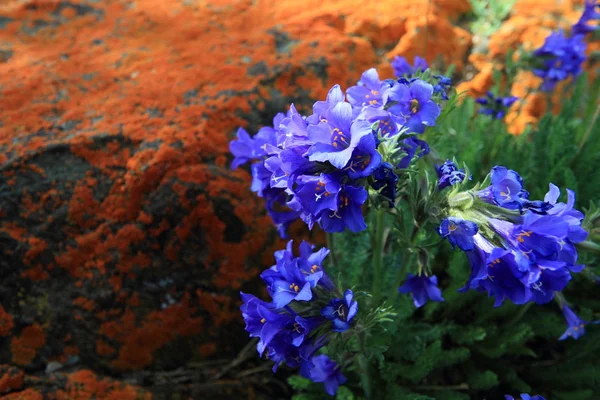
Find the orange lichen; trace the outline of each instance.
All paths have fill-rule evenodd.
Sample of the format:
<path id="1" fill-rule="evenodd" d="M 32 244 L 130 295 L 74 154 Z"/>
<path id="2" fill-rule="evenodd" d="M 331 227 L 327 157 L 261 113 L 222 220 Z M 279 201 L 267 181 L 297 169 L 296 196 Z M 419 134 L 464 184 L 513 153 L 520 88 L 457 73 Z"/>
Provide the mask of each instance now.
<path id="1" fill-rule="evenodd" d="M 21 331 L 19 336 L 13 337 L 11 341 L 11 346 L 12 359 L 15 364 L 24 366 L 30 363 L 35 357 L 38 351 L 45 343 L 46 339 L 42 329 L 39 325 L 35 324 L 25 328 Z"/>
<path id="2" fill-rule="evenodd" d="M 6 312 L 6 311 L 2 305 L 0 305 L 0 337 L 4 337 L 10 335 L 14 326 L 14 323 L 12 315 Z"/>
<path id="3" fill-rule="evenodd" d="M 8 394 L 2 397 L 7 400 L 43 400 L 44 396 L 38 391 L 34 389 L 29 388 L 22 391 Z"/>
<path id="4" fill-rule="evenodd" d="M 150 400 L 152 395 L 138 387 L 117 382 L 107 379 L 98 378 L 91 370 L 81 370 L 68 375 L 68 380 L 65 388 L 48 397 L 51 399 L 87 400 L 91 398 L 114 400 Z"/>
<path id="5" fill-rule="evenodd" d="M 21 389 L 23 386 L 24 372 L 16 368 L 5 365 L 0 365 L 0 394 L 2 394 L 14 390 Z"/>

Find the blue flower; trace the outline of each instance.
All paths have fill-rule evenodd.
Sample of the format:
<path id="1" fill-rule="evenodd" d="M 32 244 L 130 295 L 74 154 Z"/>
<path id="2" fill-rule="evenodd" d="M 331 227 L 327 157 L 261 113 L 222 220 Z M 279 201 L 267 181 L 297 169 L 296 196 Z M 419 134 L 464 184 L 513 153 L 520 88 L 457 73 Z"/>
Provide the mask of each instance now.
<path id="1" fill-rule="evenodd" d="M 487 97 L 482 97 L 475 100 L 478 104 L 484 106 L 479 109 L 479 113 L 486 115 L 489 115 L 496 119 L 501 119 L 506 115 L 506 110 L 512 106 L 519 98 L 514 96 L 506 97 L 497 97 L 492 94 L 494 93 L 487 91 Z"/>
<path id="2" fill-rule="evenodd" d="M 566 79 L 570 76 L 577 77 L 582 71 L 582 65 L 586 58 L 586 44 L 584 40 L 584 35 L 576 35 L 567 39 L 562 31 L 558 31 L 552 33 L 547 37 L 543 46 L 533 52 L 533 55 L 539 59 L 539 65 L 532 70 L 536 76 L 543 78 L 543 83 L 541 87 L 543 91 L 552 91 L 557 83 Z"/>
<path id="3" fill-rule="evenodd" d="M 459 169 L 453 161 L 448 160 L 436 169 L 439 177 L 438 186 L 438 190 L 441 190 L 445 188 L 462 182 L 465 180 L 466 176 L 464 169 Z"/>
<path id="4" fill-rule="evenodd" d="M 286 200 L 288 196 L 284 189 L 270 189 L 264 192 L 264 197 L 266 201 L 266 209 L 268 214 L 272 219 L 281 238 L 287 238 L 287 229 L 289 225 L 300 217 L 300 213 L 292 210 L 287 207 Z"/>
<path id="5" fill-rule="evenodd" d="M 532 295 L 530 287 L 525 283 L 536 278 L 531 276 L 528 262 L 526 258 L 520 257 L 515 253 L 505 249 L 498 248 L 494 248 L 486 260 L 487 271 L 487 275 L 485 279 L 479 280 L 479 287 L 487 291 L 489 295 L 495 297 L 495 307 L 499 306 L 508 298 L 515 304 L 524 304 L 530 301 Z"/>
<path id="6" fill-rule="evenodd" d="M 449 98 L 447 94 L 447 90 L 452 86 L 452 82 L 450 78 L 442 75 L 434 75 L 433 77 L 437 79 L 438 79 L 438 83 L 433 87 L 433 92 L 436 94 L 440 94 L 442 100 L 448 100 Z"/>
<path id="7" fill-rule="evenodd" d="M 409 137 L 403 140 L 399 145 L 399 146 L 406 154 L 399 162 L 396 167 L 399 169 L 407 168 L 411 163 L 415 157 L 420 158 L 430 153 L 430 149 L 428 143 L 415 137 Z"/>
<path id="8" fill-rule="evenodd" d="M 568 225 L 568 232 L 567 237 L 571 243 L 578 243 L 583 241 L 588 237 L 588 232 L 581 227 L 581 223 L 584 218 L 584 214 L 580 211 L 574 209 L 575 199 L 575 193 L 571 190 L 567 188 L 568 199 L 568 203 L 557 203 L 560 192 L 559 188 L 550 182 L 549 191 L 545 196 L 544 201 L 553 206 L 548 212 L 547 214 L 562 217 Z"/>
<path id="9" fill-rule="evenodd" d="M 484 201 L 507 209 L 523 211 L 525 208 L 538 213 L 544 214 L 553 206 L 549 203 L 540 201 L 528 201 L 529 193 L 523 187 L 523 179 L 516 171 L 510 170 L 502 166 L 494 166 L 490 172 L 491 184 L 490 186 L 475 193 Z"/>
<path id="10" fill-rule="evenodd" d="M 334 332 L 343 332 L 349 329 L 353 318 L 354 318 L 358 311 L 358 303 L 353 300 L 353 292 L 349 289 L 344 292 L 344 299 L 335 298 L 329 302 L 329 304 L 321 309 L 321 315 L 327 319 L 332 321 Z"/>
<path id="11" fill-rule="evenodd" d="M 403 84 L 396 84 L 389 92 L 389 99 L 397 103 L 388 108 L 388 111 L 397 118 L 398 123 L 408 128 L 410 132 L 423 133 L 426 126 L 434 126 L 437 118 L 440 114 L 441 110 L 439 106 L 431 99 L 433 92 L 433 86 L 421 80 L 416 80 L 409 85 Z"/>
<path id="12" fill-rule="evenodd" d="M 350 104 L 342 102 L 335 105 L 332 109 L 328 110 L 326 121 L 308 127 L 308 137 L 313 144 L 308 151 L 308 157 L 310 161 L 329 162 L 338 169 L 344 169 L 347 165 L 352 157 L 354 151 L 359 145 L 362 139 L 372 137 L 372 130 L 369 122 L 363 120 L 353 121 L 352 110 Z"/>
<path id="13" fill-rule="evenodd" d="M 468 251 L 473 250 L 474 246 L 473 241 L 473 237 L 478 231 L 478 227 L 476 223 L 464 220 L 454 217 L 445 218 L 440 225 L 438 231 L 441 236 L 448 239 L 454 249 L 457 245 L 462 251 Z"/>
<path id="14" fill-rule="evenodd" d="M 298 347 L 304 343 L 306 337 L 313 331 L 318 327 L 323 324 L 323 319 L 319 317 L 304 318 L 296 315 L 294 322 L 291 332 L 292 345 Z"/>
<path id="15" fill-rule="evenodd" d="M 336 232 L 342 232 L 347 228 L 353 232 L 358 232 L 367 228 L 362 213 L 362 205 L 367 200 L 368 194 L 364 187 L 357 187 L 349 185 L 344 185 L 338 196 L 338 201 L 337 210 L 332 211 L 328 210 L 323 211 L 317 219 L 322 229 L 329 233 Z"/>
<path id="16" fill-rule="evenodd" d="M 275 130 L 271 127 L 262 127 L 253 139 L 243 128 L 239 128 L 237 132 L 237 139 L 230 142 L 229 146 L 230 150 L 234 157 L 231 168 L 235 169 L 244 164 L 252 160 L 259 159 L 267 154 L 266 145 L 276 145 L 276 135 Z"/>
<path id="17" fill-rule="evenodd" d="M 528 394 L 521 394 L 521 400 L 545 400 L 545 398 L 540 395 L 534 395 L 533 397 Z M 513 397 L 509 395 L 505 395 L 505 400 L 515 400 L 514 397 Z"/>
<path id="18" fill-rule="evenodd" d="M 395 204 L 396 192 L 396 188 L 399 178 L 394 172 L 393 166 L 387 162 L 380 165 L 373 175 L 374 181 L 371 185 L 375 190 L 379 190 L 379 193 L 388 200 L 390 208 L 393 208 Z"/>
<path id="19" fill-rule="evenodd" d="M 305 119 L 297 111 L 293 103 L 291 104 L 288 113 L 281 121 L 278 128 L 277 146 L 282 149 L 296 149 L 300 153 L 304 153 L 313 142 L 309 140 L 307 129 L 308 125 Z"/>
<path id="20" fill-rule="evenodd" d="M 344 384 L 347 380 L 342 374 L 340 366 L 326 355 L 318 355 L 311 358 L 312 367 L 309 372 L 310 379 L 314 382 L 320 382 L 324 383 L 325 390 L 329 395 L 334 396 L 338 389 L 339 385 Z"/>
<path id="21" fill-rule="evenodd" d="M 399 133 L 399 127 L 392 116 L 388 111 L 383 109 L 369 108 L 364 108 L 358 117 L 366 120 L 372 124 L 378 122 L 377 128 L 377 132 L 383 137 L 391 137 Z"/>
<path id="22" fill-rule="evenodd" d="M 598 25 L 588 25 L 588 22 L 600 19 L 600 14 L 596 10 L 600 5 L 596 0 L 586 0 L 584 8 L 582 15 L 578 21 L 572 28 L 572 35 L 584 35 L 590 32 L 598 30 Z"/>
<path id="23" fill-rule="evenodd" d="M 344 103 L 344 94 L 341 89 L 339 84 L 335 84 L 329 91 L 325 101 L 318 101 L 314 103 L 313 108 L 313 114 L 307 117 L 306 121 L 310 124 L 315 125 L 321 122 L 325 122 L 326 117 L 329 110 L 339 103 Z"/>
<path id="24" fill-rule="evenodd" d="M 434 275 L 429 277 L 424 275 L 418 276 L 409 273 L 406 283 L 398 289 L 399 292 L 405 294 L 410 292 L 412 294 L 414 305 L 418 308 L 422 306 L 429 300 L 439 302 L 444 301 L 440 290 L 437 285 L 438 285 L 437 277 Z"/>
<path id="25" fill-rule="evenodd" d="M 268 290 L 273 300 L 273 304 L 275 308 L 281 308 L 293 301 L 310 301 L 313 297 L 311 288 L 316 286 L 317 282 L 323 275 L 322 271 L 306 276 L 303 273 L 298 267 L 297 260 L 294 259 L 290 260 L 284 260 L 279 262 L 274 266 L 262 273 L 261 277 L 268 286 Z"/>
<path id="26" fill-rule="evenodd" d="M 353 153 L 348 164 L 344 169 L 351 179 L 357 179 L 367 177 L 373 174 L 374 171 L 381 165 L 382 157 L 380 153 L 376 149 L 377 145 L 374 134 L 363 136 Z"/>
<path id="27" fill-rule="evenodd" d="M 326 174 L 322 174 L 319 176 L 312 176 L 304 175 L 298 178 L 298 187 L 295 191 L 296 197 L 300 201 L 303 210 L 315 215 L 319 214 L 322 210 L 331 210 L 336 211 L 338 206 L 338 193 L 342 189 L 338 179 L 332 175 Z"/>
<path id="28" fill-rule="evenodd" d="M 391 65 L 394 71 L 395 76 L 400 77 L 405 76 L 410 76 L 416 73 L 424 71 L 428 69 L 428 64 L 426 60 L 418 56 L 415 56 L 414 61 L 414 66 L 411 66 L 408 62 L 405 57 L 395 56 L 393 60 L 391 61 Z"/>
<path id="29" fill-rule="evenodd" d="M 388 91 L 390 87 L 388 83 L 380 81 L 378 74 L 375 68 L 371 68 L 363 73 L 357 86 L 355 86 L 348 88 L 347 93 L 348 102 L 359 111 L 366 107 L 375 108 L 382 108 L 387 102 Z"/>
<path id="30" fill-rule="evenodd" d="M 577 339 L 585 334 L 585 325 L 590 323 L 599 325 L 600 321 L 590 322 L 580 319 L 566 304 L 562 306 L 562 311 L 564 316 L 567 323 L 567 330 L 560 336 L 559 340 L 564 340 L 570 337 L 577 340 Z"/>
<path id="31" fill-rule="evenodd" d="M 287 314 L 282 314 L 272 311 L 273 306 L 259 299 L 252 295 L 241 293 L 243 303 L 241 307 L 242 315 L 246 324 L 246 330 L 250 333 L 250 337 L 259 337 L 260 339 L 257 348 L 261 356 L 262 354 L 273 338 L 287 326 L 294 322 L 291 315 Z"/>
<path id="32" fill-rule="evenodd" d="M 251 165 L 252 180 L 251 185 L 251 191 L 256 192 L 259 197 L 264 197 L 266 192 L 271 188 L 270 184 L 271 180 L 272 172 L 265 167 L 264 162 L 256 162 Z"/>

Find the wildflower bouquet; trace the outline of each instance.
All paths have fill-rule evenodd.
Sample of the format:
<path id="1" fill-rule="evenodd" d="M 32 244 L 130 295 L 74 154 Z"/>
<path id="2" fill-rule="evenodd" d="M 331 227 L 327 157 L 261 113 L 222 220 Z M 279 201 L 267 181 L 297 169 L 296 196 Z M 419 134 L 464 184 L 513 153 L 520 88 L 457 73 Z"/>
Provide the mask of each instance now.
<path id="1" fill-rule="evenodd" d="M 556 360 L 535 337 L 553 341 L 581 337 L 588 322 L 577 315 L 564 294 L 579 274 L 597 280 L 581 258 L 593 262 L 598 249 L 595 224 L 600 214 L 593 204 L 584 216 L 573 189 L 564 190 L 543 178 L 553 179 L 551 172 L 530 184 L 510 165 L 495 164 L 489 157 L 508 158 L 497 151 L 514 145 L 512 161 L 521 166 L 533 145 L 521 141 L 508 144 L 501 119 L 517 98 L 491 94 L 477 100 L 480 114 L 471 118 L 475 102 L 458 97 L 449 77 L 432 73 L 426 61 L 417 57 L 412 65 L 400 56 L 391 62 L 396 78 L 383 80 L 374 68 L 364 72 L 358 84 L 343 91 L 339 85 L 332 86 L 325 100 L 315 102 L 310 115 L 301 115 L 292 104 L 287 113 L 275 115 L 272 126 L 264 127 L 252 137 L 241 127 L 230 147 L 234 156 L 233 169 L 250 162 L 253 191 L 265 199 L 266 209 L 283 239 L 291 223 L 300 219 L 311 229 L 319 226 L 327 235 L 326 247 L 290 240 L 285 249 L 274 252 L 274 265 L 260 274 L 271 300 L 265 301 L 252 294 L 242 293 L 242 314 L 250 337 L 257 338 L 257 352 L 272 362 L 274 372 L 283 364 L 300 374 L 289 381 L 299 392 L 296 399 L 321 398 L 324 392 L 337 398 L 464 399 L 524 392 L 561 394 L 537 378 L 512 367 L 517 362 L 524 368 L 536 369 L 536 358 Z M 541 48 L 522 58 L 520 68 L 529 68 L 545 80 L 539 90 L 551 90 L 558 82 L 581 74 L 586 35 L 593 29 L 585 23 L 595 17 L 595 4 L 590 4 L 568 38 L 561 31 L 551 35 Z M 445 133 L 467 120 L 475 121 L 474 132 L 463 132 L 454 139 Z M 566 329 L 561 327 L 550 306 L 543 306 L 554 300 L 565 317 Z M 588 388 L 600 386 L 597 377 L 587 386 L 578 385 L 577 398 L 590 398 Z M 468 140 L 471 149 L 449 154 L 460 140 Z M 565 108 L 572 115 L 548 116 L 563 121 L 581 119 L 572 109 Z M 535 329 L 521 321 L 526 313 L 541 322 Z M 481 176 L 480 166 L 492 162 L 486 176 Z M 543 399 L 542 395 L 521 394 L 522 399 Z M 464 155 L 475 163 L 468 165 L 456 161 Z M 502 138 L 484 149 L 491 135 Z M 597 95 L 597 85 L 588 89 L 588 95 Z M 593 127 L 597 114 L 586 121 Z M 597 155 L 591 162 L 600 167 Z M 557 328 L 565 332 L 554 337 Z"/>

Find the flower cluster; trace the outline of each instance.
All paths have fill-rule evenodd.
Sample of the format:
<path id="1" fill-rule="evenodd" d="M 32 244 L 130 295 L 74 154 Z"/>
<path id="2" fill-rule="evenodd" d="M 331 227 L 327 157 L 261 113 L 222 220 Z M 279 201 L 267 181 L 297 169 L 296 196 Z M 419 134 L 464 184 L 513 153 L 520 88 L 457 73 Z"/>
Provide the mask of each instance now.
<path id="1" fill-rule="evenodd" d="M 288 225 L 300 217 L 310 228 L 317 222 L 326 232 L 341 232 L 347 228 L 354 232 L 366 229 L 361 207 L 367 200 L 367 189 L 371 187 L 376 190 L 394 206 L 398 177 L 394 170 L 405 168 L 416 158 L 428 153 L 427 143 L 416 138 L 414 134 L 422 133 L 427 126 L 434 126 L 441 110 L 436 100 L 444 96 L 435 95 L 434 85 L 419 79 L 380 80 L 375 68 L 362 73 L 361 80 L 344 94 L 338 84 L 331 88 L 325 101 L 317 101 L 310 116 L 301 116 L 292 104 L 286 115 L 280 113 L 273 119 L 273 127 L 263 127 L 253 138 L 242 128 L 238 129 L 237 138 L 229 144 L 234 157 L 232 169 L 252 161 L 252 190 L 266 199 L 266 208 L 284 238 Z M 443 95 L 449 84 L 448 78 L 439 77 Z M 381 146 L 387 146 L 385 152 L 379 151 Z"/>
<path id="2" fill-rule="evenodd" d="M 328 393 L 334 395 L 339 385 L 345 382 L 340 366 L 325 355 L 316 355 L 317 351 L 327 344 L 332 338 L 334 332 L 343 332 L 351 328 L 358 310 L 358 303 L 353 300 L 353 292 L 347 289 L 341 298 L 336 297 L 336 289 L 328 276 L 323 269 L 323 261 L 330 252 L 326 247 L 314 252 L 312 246 L 305 241 L 300 244 L 298 258 L 293 255 L 291 240 L 285 249 L 275 252 L 276 264 L 263 272 L 261 276 L 272 299 L 272 302 L 265 302 L 252 295 L 241 293 L 243 302 L 241 309 L 247 330 L 251 336 L 259 338 L 257 349 L 261 357 L 266 351 L 269 359 L 275 362 L 274 372 L 282 362 L 291 367 L 299 367 L 301 375 L 316 382 L 323 382 Z"/>
<path id="3" fill-rule="evenodd" d="M 547 91 L 552 91 L 558 82 L 565 80 L 570 76 L 575 77 L 579 75 L 582 71 L 582 65 L 586 59 L 585 50 L 586 52 L 585 33 L 594 29 L 586 24 L 588 21 L 597 17 L 597 13 L 595 13 L 595 6 L 586 5 L 585 10 L 579 22 L 573 27 L 571 36 L 566 36 L 562 30 L 556 31 L 549 35 L 542 46 L 534 51 L 532 55 L 536 58 L 533 70 L 535 75 L 544 79 L 540 90 Z"/>
<path id="4" fill-rule="evenodd" d="M 514 96 L 504 97 L 497 97 L 493 95 L 493 93 L 488 91 L 486 97 L 477 98 L 475 101 L 482 106 L 479 110 L 479 113 L 486 115 L 489 115 L 496 119 L 501 119 L 505 116 L 507 109 L 511 107 L 519 98 Z"/>
<path id="5" fill-rule="evenodd" d="M 473 289 L 485 291 L 496 299 L 495 306 L 500 306 L 506 298 L 518 305 L 533 301 L 541 305 L 551 300 L 557 292 L 562 291 L 570 280 L 572 272 L 579 272 L 585 267 L 577 263 L 578 255 L 575 244 L 586 240 L 587 232 L 580 226 L 584 215 L 574 208 L 575 194 L 568 189 L 568 203 L 557 202 L 561 191 L 552 183 L 544 201 L 529 201 L 529 194 L 523 187 L 523 181 L 517 172 L 498 166 L 493 168 L 488 178 L 492 183 L 484 189 L 449 193 L 449 217 L 443 220 L 438 230 L 441 236 L 447 238 L 453 246 L 457 246 L 467 254 L 472 269 L 470 278 L 462 291 Z"/>

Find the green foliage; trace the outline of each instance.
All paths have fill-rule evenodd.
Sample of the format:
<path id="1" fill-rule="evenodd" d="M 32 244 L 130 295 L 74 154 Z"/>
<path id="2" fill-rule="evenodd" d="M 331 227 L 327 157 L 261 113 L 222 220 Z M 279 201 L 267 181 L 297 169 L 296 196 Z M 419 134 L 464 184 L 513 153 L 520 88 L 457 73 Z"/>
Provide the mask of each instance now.
<path id="1" fill-rule="evenodd" d="M 395 288 L 403 282 L 407 272 L 416 272 L 420 267 L 436 274 L 445 299 L 444 303 L 430 303 L 416 310 L 410 296 L 395 294 L 388 297 L 382 306 L 367 316 L 363 313 L 375 308 L 380 300 L 360 293 L 371 288 L 374 277 L 372 265 L 374 249 L 371 239 L 375 233 L 376 212 L 367 216 L 369 231 L 336 235 L 330 245 L 334 254 L 327 268 L 341 287 L 352 287 L 359 296 L 361 325 L 339 344 L 329 346 L 327 352 L 344 361 L 344 371 L 349 383 L 338 392 L 337 399 L 364 399 L 361 385 L 369 384 L 371 398 L 406 400 L 458 400 L 501 399 L 506 394 L 530 393 L 543 395 L 548 399 L 595 399 L 600 391 L 600 326 L 590 325 L 583 337 L 578 340 L 557 341 L 567 326 L 556 304 L 516 306 L 508 302 L 496 309 L 485 294 L 476 292 L 457 293 L 469 277 L 470 269 L 465 255 L 442 242 L 432 226 L 422 229 L 436 214 L 434 194 L 428 189 L 433 183 L 407 172 L 401 179 L 406 200 L 385 217 L 383 235 L 395 238 L 384 247 L 382 287 L 387 293 L 395 293 Z M 504 123 L 476 113 L 476 103 L 467 97 L 454 105 L 452 112 L 442 114 L 438 125 L 424 136 L 433 149 L 429 158 L 419 161 L 424 168 L 452 157 L 469 166 L 474 182 L 481 181 L 494 165 L 504 165 L 521 173 L 533 199 L 543 198 L 550 181 L 563 190 L 562 201 L 566 201 L 565 188 L 577 191 L 577 209 L 588 208 L 586 228 L 600 237 L 600 211 L 591 201 L 598 200 L 600 177 L 600 121 L 595 123 L 600 80 L 591 85 L 583 75 L 565 97 L 560 114 L 543 116 L 537 127 L 520 136 L 508 135 Z M 597 283 L 585 278 L 584 274 L 574 274 L 574 278 L 565 291 L 566 298 L 579 315 L 586 320 L 599 320 L 600 300 Z M 294 399 L 299 400 L 324 398 L 323 389 L 303 378 L 292 377 L 289 384 L 300 392 Z M 592 279 L 598 271 L 596 254 L 583 252 L 580 257 Z M 352 356 L 364 353 L 364 358 Z"/>
<path id="2" fill-rule="evenodd" d="M 516 0 L 468 0 L 471 7 L 473 20 L 471 23 L 470 30 L 475 35 L 479 36 L 479 40 L 486 39 L 500 28 L 502 22 L 509 14 Z"/>

